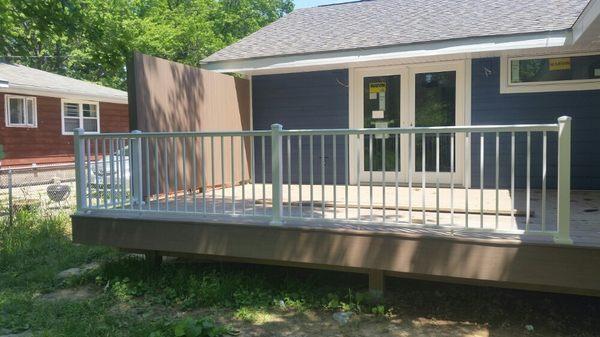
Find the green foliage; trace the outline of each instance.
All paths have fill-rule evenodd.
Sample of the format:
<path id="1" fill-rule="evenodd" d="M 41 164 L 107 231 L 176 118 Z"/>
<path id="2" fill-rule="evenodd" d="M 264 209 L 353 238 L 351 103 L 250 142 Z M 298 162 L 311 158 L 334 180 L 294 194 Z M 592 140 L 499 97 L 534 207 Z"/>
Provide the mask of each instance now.
<path id="1" fill-rule="evenodd" d="M 217 324 L 211 319 L 207 318 L 195 319 L 189 317 L 178 321 L 168 323 L 161 326 L 150 334 L 149 337 L 219 337 L 229 335 L 236 335 L 239 333 L 230 327 Z"/>
<path id="2" fill-rule="evenodd" d="M 294 9 L 292 0 L 60 0 L 0 0 L 0 54 L 0 58 L 45 70 L 118 88 L 124 89 L 126 78 L 125 63 L 132 51 L 137 50 L 145 53 L 196 66 L 203 58 L 272 22 Z"/>

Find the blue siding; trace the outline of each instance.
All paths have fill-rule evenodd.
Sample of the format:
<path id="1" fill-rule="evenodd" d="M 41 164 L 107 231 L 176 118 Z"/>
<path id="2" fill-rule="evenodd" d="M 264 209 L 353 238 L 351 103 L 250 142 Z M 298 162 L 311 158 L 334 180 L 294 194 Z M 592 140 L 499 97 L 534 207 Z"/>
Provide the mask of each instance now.
<path id="1" fill-rule="evenodd" d="M 573 117 L 572 128 L 572 188 L 583 189 L 600 189 L 600 143 L 597 139 L 600 128 L 600 91 L 584 91 L 537 93 L 499 94 L 500 82 L 499 78 L 500 64 L 499 58 L 473 59 L 472 66 L 472 110 L 471 119 L 473 125 L 496 124 L 554 123 L 559 116 L 566 115 Z M 510 186 L 510 139 L 507 134 L 501 136 L 500 162 L 501 181 L 502 186 Z M 526 159 L 526 136 L 517 137 L 517 166 L 516 182 L 519 187 L 525 187 Z M 494 181 L 495 141 L 492 136 L 485 143 L 485 163 L 484 174 L 486 186 L 493 186 Z M 556 187 L 556 136 L 548 137 L 548 182 L 550 187 Z M 541 177 L 541 158 L 542 150 L 541 135 L 532 134 L 532 157 L 531 170 Z M 472 181 L 474 186 L 479 186 L 479 135 L 475 135 L 472 150 Z M 533 186 L 540 186 L 540 178 L 532 181 Z"/>
<path id="2" fill-rule="evenodd" d="M 282 124 L 285 129 L 349 128 L 348 86 L 348 70 L 342 70 L 325 71 L 272 75 L 252 76 L 253 126 L 255 130 L 261 130 L 270 129 L 270 125 L 274 123 Z M 320 137 L 315 137 L 313 141 L 313 167 L 315 178 L 315 183 L 320 183 L 321 171 L 321 157 L 325 160 L 325 183 L 331 183 L 333 175 L 333 146 L 331 137 L 327 137 L 324 143 L 325 147 L 325 155 L 321 156 L 321 142 Z M 303 137 L 301 153 L 304 165 L 302 175 L 303 182 L 308 182 L 309 176 L 309 138 Z M 292 183 L 298 183 L 298 147 L 297 138 L 293 137 L 291 142 L 292 174 Z M 338 182 L 342 183 L 343 173 L 343 158 L 344 150 L 342 138 L 338 138 L 336 148 L 338 160 L 337 169 Z M 257 158 L 256 164 L 257 180 L 262 182 L 260 154 L 261 148 L 258 142 L 255 147 Z M 266 181 L 270 182 L 270 140 L 266 141 Z M 284 139 L 284 182 L 288 182 L 287 153 L 287 139 Z"/>

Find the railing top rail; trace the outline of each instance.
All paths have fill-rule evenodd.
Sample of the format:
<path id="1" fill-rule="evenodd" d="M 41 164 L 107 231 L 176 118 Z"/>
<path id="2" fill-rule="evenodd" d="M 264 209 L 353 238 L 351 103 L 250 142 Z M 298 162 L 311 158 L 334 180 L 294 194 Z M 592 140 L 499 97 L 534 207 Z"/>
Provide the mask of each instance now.
<path id="1" fill-rule="evenodd" d="M 85 133 L 79 136 L 88 139 L 117 138 L 142 138 L 153 137 L 157 138 L 174 137 L 199 137 L 242 136 L 268 136 L 272 132 L 269 130 L 250 130 L 248 131 L 222 131 L 200 132 L 196 131 L 182 132 L 153 132 L 131 133 L 127 133 L 123 132 L 119 133 Z"/>
<path id="2" fill-rule="evenodd" d="M 519 124 L 517 125 L 481 125 L 459 126 L 414 127 L 390 128 L 365 128 L 343 129 L 300 129 L 284 130 L 278 131 L 284 135 L 349 135 L 372 134 L 412 134 L 433 133 L 498 132 L 558 132 L 559 124 Z M 269 136 L 272 130 L 249 130 L 247 131 L 222 131 L 200 132 L 193 131 L 187 132 L 154 132 L 132 133 L 92 133 L 80 135 L 81 137 L 90 139 L 113 138 L 138 138 L 153 137 L 157 138 L 172 137 L 205 137 L 238 136 Z"/>
<path id="3" fill-rule="evenodd" d="M 325 134 L 330 135 L 365 134 L 411 134 L 434 133 L 458 133 L 471 132 L 475 133 L 482 132 L 541 132 L 545 131 L 552 132 L 558 132 L 559 128 L 558 124 L 524 124 L 520 125 L 484 125 L 462 126 L 417 127 L 389 128 L 368 128 L 346 129 L 310 129 L 288 130 L 282 130 L 281 133 L 285 135 L 321 135 Z"/>

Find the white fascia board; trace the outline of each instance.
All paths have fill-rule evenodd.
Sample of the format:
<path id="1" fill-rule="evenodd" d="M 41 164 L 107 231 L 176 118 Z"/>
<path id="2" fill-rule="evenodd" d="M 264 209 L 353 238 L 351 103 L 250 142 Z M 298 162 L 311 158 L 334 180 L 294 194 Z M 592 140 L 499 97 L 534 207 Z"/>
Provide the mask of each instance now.
<path id="1" fill-rule="evenodd" d="M 270 73 L 342 68 L 401 59 L 442 56 L 443 55 L 467 55 L 484 52 L 496 52 L 512 50 L 536 48 L 561 47 L 569 45 L 571 40 L 571 30 L 562 31 L 490 37 L 481 37 L 413 44 L 390 47 L 341 51 L 310 54 L 281 56 L 273 57 L 205 63 L 202 68 L 219 72 L 228 73 L 263 74 Z"/>
<path id="2" fill-rule="evenodd" d="M 95 101 L 122 104 L 128 104 L 127 96 L 123 98 L 119 97 L 102 95 L 98 95 L 91 93 L 87 93 L 85 94 L 74 92 L 47 89 L 43 88 L 26 86 L 14 85 L 15 84 L 5 87 L 0 86 L 0 92 L 21 94 L 24 95 L 40 96 L 55 97 L 70 99 Z"/>
<path id="3" fill-rule="evenodd" d="M 573 26 L 573 43 L 583 44 L 587 44 L 600 39 L 600 0 L 591 0 Z"/>

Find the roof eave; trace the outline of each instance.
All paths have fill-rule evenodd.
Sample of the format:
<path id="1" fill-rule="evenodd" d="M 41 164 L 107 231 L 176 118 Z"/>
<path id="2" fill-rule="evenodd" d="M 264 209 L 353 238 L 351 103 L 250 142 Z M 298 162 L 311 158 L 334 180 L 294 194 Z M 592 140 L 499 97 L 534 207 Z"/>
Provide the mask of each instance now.
<path id="1" fill-rule="evenodd" d="M 230 73 L 242 73 L 246 74 L 291 71 L 304 71 L 312 69 L 344 67 L 364 63 L 406 58 L 462 54 L 469 54 L 481 52 L 504 51 L 522 49 L 553 47 L 558 47 L 570 45 L 572 40 L 572 31 L 568 30 L 496 36 L 474 37 L 458 39 L 408 44 L 375 48 L 333 51 L 316 53 L 278 56 L 209 62 L 203 64 L 203 68 L 219 72 Z"/>
<path id="2" fill-rule="evenodd" d="M 86 100 L 104 102 L 122 104 L 128 104 L 127 94 L 123 97 L 104 95 L 63 90 L 59 90 L 15 84 L 14 83 L 3 87 L 0 81 L 0 92 L 7 92 L 28 95 L 55 97 L 71 99 Z"/>

